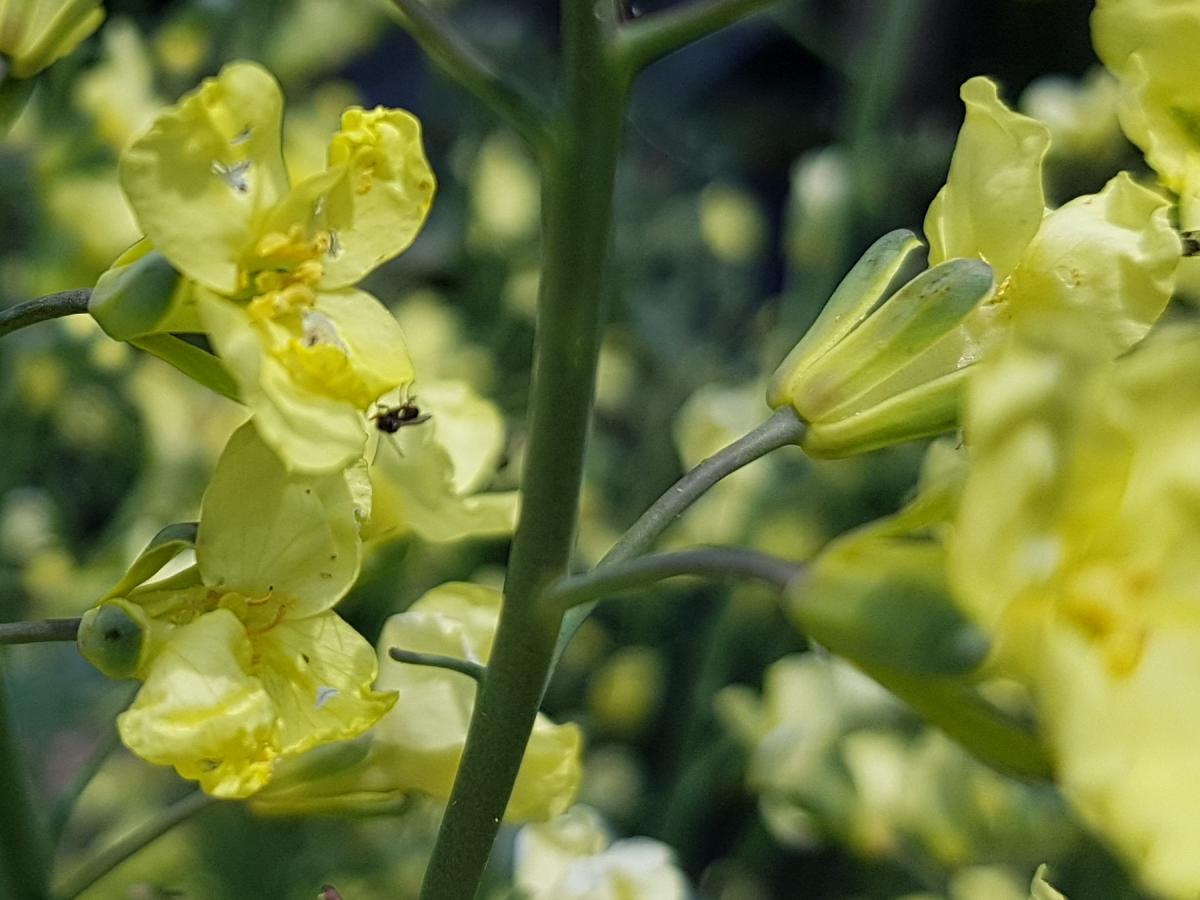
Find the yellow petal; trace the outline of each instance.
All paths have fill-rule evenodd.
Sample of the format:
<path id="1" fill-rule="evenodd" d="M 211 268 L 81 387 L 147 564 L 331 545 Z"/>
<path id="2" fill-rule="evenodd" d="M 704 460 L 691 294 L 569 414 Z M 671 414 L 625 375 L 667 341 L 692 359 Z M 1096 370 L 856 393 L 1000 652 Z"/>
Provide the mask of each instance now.
<path id="1" fill-rule="evenodd" d="M 947 182 L 929 208 L 923 227 L 930 246 L 929 259 L 931 266 L 948 259 L 979 257 L 992 266 L 998 283 L 1013 270 L 1044 216 L 1041 165 L 1049 144 L 1049 132 L 1042 123 L 1009 110 L 999 99 L 995 83 L 979 76 L 964 83 L 960 94 L 966 106 L 966 117 L 954 151 Z"/>
<path id="2" fill-rule="evenodd" d="M 417 399 L 420 410 L 432 417 L 422 424 L 405 427 L 393 435 L 380 434 L 370 471 L 373 490 L 373 513 L 363 532 L 364 539 L 391 537 L 411 530 L 427 541 L 440 541 L 509 534 L 515 525 L 518 497 L 516 492 L 469 494 L 470 490 L 491 477 L 504 445 L 503 423 L 495 407 L 461 382 L 434 382 L 423 386 Z"/>
<path id="3" fill-rule="evenodd" d="M 261 440 L 251 422 L 234 433 L 222 455 L 204 497 L 195 553 L 206 586 L 255 598 L 272 597 L 287 604 L 288 617 L 304 617 L 331 608 L 352 585 L 358 573 L 360 554 L 353 496 L 341 472 L 321 476 L 289 475 L 282 463 Z"/>
<path id="4" fill-rule="evenodd" d="M 198 780 L 206 792 L 221 797 L 243 797 L 255 792 L 268 781 L 277 752 L 274 742 L 276 727 L 274 704 L 258 679 L 250 675 L 253 651 L 243 626 L 229 610 L 215 610 L 176 630 L 152 661 L 148 675 L 132 706 L 117 719 L 122 741 L 136 754 L 157 765 L 173 765 L 182 777 Z"/>
<path id="5" fill-rule="evenodd" d="M 254 414 L 256 426 L 264 439 L 292 470 L 317 473 L 341 470 L 361 456 L 366 438 L 363 413 L 351 403 L 316 392 L 298 383 L 283 361 L 268 352 L 268 343 L 276 341 L 275 332 L 266 333 L 252 324 L 243 306 L 200 290 L 197 294 L 198 307 L 206 329 L 223 362 L 237 383 L 241 400 Z"/>
<path id="6" fill-rule="evenodd" d="M 1171 296 L 1181 252 L 1179 238 L 1169 222 L 1167 201 L 1159 194 L 1138 185 L 1124 172 L 1110 181 L 1098 194 L 1076 198 L 1047 216 L 1015 271 L 1004 297 L 1011 304 L 1013 327 L 1038 331 L 1054 326 L 1058 316 L 1087 317 L 1098 339 L 1107 341 L 1109 354 L 1115 356 L 1139 341 L 1159 318 Z"/>
<path id="7" fill-rule="evenodd" d="M 376 674 L 376 656 L 370 644 L 334 612 L 296 619 L 287 617 L 261 635 L 253 636 L 257 674 L 275 706 L 278 722 L 277 740 L 280 754 L 296 755 L 318 744 L 351 739 L 369 728 L 392 707 L 397 695 L 371 690 Z"/>
<path id="8" fill-rule="evenodd" d="M 379 265 L 404 251 L 414 240 L 428 214 L 435 192 L 435 179 L 424 154 L 419 120 L 405 111 L 380 107 L 368 111 L 354 106 L 343 113 L 340 130 L 329 143 L 328 168 L 344 172 L 325 196 L 326 227 L 337 237 L 342 253 L 333 255 L 326 265 L 324 286 L 337 287 L 354 284 Z"/>
<path id="9" fill-rule="evenodd" d="M 150 130 L 134 141 L 120 157 L 120 181 L 148 240 L 184 274 L 225 295 L 243 290 L 238 271 L 241 258 L 251 251 L 264 214 L 287 192 L 287 182 L 280 147 L 282 97 L 278 84 L 266 70 L 252 63 L 233 63 L 159 115 Z"/>

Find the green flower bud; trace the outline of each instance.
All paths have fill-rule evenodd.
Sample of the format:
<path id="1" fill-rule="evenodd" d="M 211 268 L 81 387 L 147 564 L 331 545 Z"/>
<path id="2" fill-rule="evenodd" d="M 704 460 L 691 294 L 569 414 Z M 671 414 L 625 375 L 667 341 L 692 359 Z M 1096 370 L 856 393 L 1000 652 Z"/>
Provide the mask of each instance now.
<path id="1" fill-rule="evenodd" d="M 887 296 L 891 283 L 919 242 L 909 231 L 897 230 L 879 239 L 857 263 L 836 290 L 820 317 L 773 375 L 767 401 L 775 408 L 790 404 L 810 426 L 802 444 L 812 456 L 841 457 L 908 440 L 934 435 L 956 427 L 963 370 L 982 355 L 987 334 L 994 333 L 991 312 L 980 304 L 994 292 L 991 267 L 977 259 L 953 259 L 926 270 Z"/>
<path id="2" fill-rule="evenodd" d="M 125 253 L 98 280 L 89 302 L 89 312 L 107 333 L 116 340 L 127 340 L 160 331 L 176 299 L 180 282 L 180 275 L 162 254 L 149 248 L 148 242 L 142 241 Z"/>
<path id="3" fill-rule="evenodd" d="M 135 678 L 145 660 L 148 642 L 146 638 L 149 622 L 144 612 L 140 607 L 121 598 L 113 598 L 89 610 L 83 615 L 78 633 L 77 642 L 81 655 L 106 676 L 119 680 Z"/>

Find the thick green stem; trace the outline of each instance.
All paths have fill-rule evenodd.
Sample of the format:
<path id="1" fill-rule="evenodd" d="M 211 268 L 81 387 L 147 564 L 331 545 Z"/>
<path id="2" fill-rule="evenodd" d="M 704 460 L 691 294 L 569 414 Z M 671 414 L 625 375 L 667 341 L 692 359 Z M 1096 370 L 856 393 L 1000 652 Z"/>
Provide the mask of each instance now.
<path id="1" fill-rule="evenodd" d="M 75 641 L 81 620 L 80 618 L 66 618 L 23 622 L 0 623 L 0 645 L 46 642 L 56 642 Z"/>
<path id="2" fill-rule="evenodd" d="M 684 576 L 741 577 L 762 581 L 782 591 L 802 572 L 802 566 L 752 550 L 740 548 L 709 547 L 655 554 L 599 567 L 588 573 L 561 579 L 544 592 L 539 602 L 547 613 L 562 615 L 574 607 L 595 602 L 611 595 L 644 587 L 669 578 Z"/>
<path id="3" fill-rule="evenodd" d="M 0 658 L 0 796 L 3 800 L 4 808 L 0 821 L 0 886 L 6 879 L 13 896 L 35 900 L 48 899 L 48 860 L 42 830 L 33 803 L 20 747 L 9 710 L 3 662 Z"/>
<path id="4" fill-rule="evenodd" d="M 74 314 L 86 313 L 91 293 L 90 289 L 76 289 L 48 295 L 0 310 L 0 336 L 39 322 Z"/>
<path id="5" fill-rule="evenodd" d="M 401 15 L 404 27 L 436 66 L 447 76 L 458 83 L 495 112 L 517 131 L 536 153 L 540 154 L 546 149 L 549 133 L 544 118 L 534 103 L 499 74 L 491 63 L 458 32 L 444 15 L 419 0 L 393 0 Z"/>
<path id="6" fill-rule="evenodd" d="M 62 886 L 54 895 L 59 900 L 73 900 L 119 865 L 180 823 L 217 802 L 215 798 L 196 790 L 162 810 L 158 815 L 137 828 L 83 864 Z"/>
<path id="7" fill-rule="evenodd" d="M 655 13 L 624 25 L 617 34 L 616 55 L 623 72 L 630 78 L 643 68 L 657 60 L 773 4 L 777 0 L 693 0 L 676 5 L 666 12 Z"/>
<path id="8" fill-rule="evenodd" d="M 601 7 L 588 0 L 562 0 L 566 106 L 557 137 L 543 157 L 543 258 L 529 415 L 529 439 L 522 488 L 522 506 L 508 567 L 504 602 L 486 676 L 478 695 L 461 764 L 423 884 L 421 900 L 469 900 L 474 896 L 510 796 L 551 666 L 559 620 L 542 616 L 535 601 L 545 585 L 566 573 L 574 542 L 584 454 L 589 425 L 602 320 L 602 284 L 608 250 L 615 173 L 625 105 L 624 84 L 609 55 L 611 23 L 596 13 Z"/>

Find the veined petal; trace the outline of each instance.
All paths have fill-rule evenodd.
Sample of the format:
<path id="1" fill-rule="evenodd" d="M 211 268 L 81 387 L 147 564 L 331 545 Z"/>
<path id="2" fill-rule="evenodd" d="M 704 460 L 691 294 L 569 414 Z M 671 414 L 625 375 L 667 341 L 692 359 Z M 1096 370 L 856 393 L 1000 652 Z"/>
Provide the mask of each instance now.
<path id="1" fill-rule="evenodd" d="M 337 340 L 343 344 L 351 368 L 363 387 L 362 394 L 368 400 L 358 408 L 363 409 L 383 394 L 412 383 L 414 370 L 402 329 L 390 311 L 372 295 L 358 290 L 320 292 L 317 296 L 316 313 L 325 317 L 333 327 Z"/>
<path id="2" fill-rule="evenodd" d="M 288 190 L 281 150 L 282 96 L 277 82 L 265 69 L 253 63 L 233 63 L 159 115 L 150 130 L 134 141 L 120 157 L 120 180 L 138 220 L 151 243 L 182 273 L 224 295 L 236 294 L 247 287 L 239 282 L 239 261 L 251 248 L 264 215 Z"/>
<path id="3" fill-rule="evenodd" d="M 930 247 L 929 260 L 931 266 L 951 258 L 981 258 L 993 268 L 998 284 L 1012 271 L 1039 226 L 1044 213 L 1042 162 L 1049 145 L 1049 132 L 1042 123 L 1012 111 L 999 100 L 996 84 L 988 79 L 976 76 L 963 84 L 960 94 L 966 106 L 966 118 L 959 135 L 946 183 L 929 208 L 923 227 Z"/>
<path id="4" fill-rule="evenodd" d="M 1015 329 L 1052 327 L 1053 317 L 1061 313 L 1091 319 L 1097 334 L 1107 339 L 1113 357 L 1142 339 L 1162 313 L 1171 296 L 1181 252 L 1180 240 L 1168 220 L 1168 205 L 1164 197 L 1137 184 L 1124 172 L 1110 181 L 1098 194 L 1079 197 L 1047 215 L 1013 275 L 1004 298 L 1012 305 L 1012 323 Z"/>
<path id="5" fill-rule="evenodd" d="M 273 334 L 254 327 L 243 306 L 205 291 L 198 291 L 197 301 L 203 322 L 222 360 L 238 384 L 240 400 L 254 412 L 254 422 L 264 440 L 294 471 L 315 473 L 339 471 L 362 455 L 366 434 L 362 411 L 350 403 L 312 390 L 297 382 L 284 362 L 269 352 L 268 341 L 274 342 Z M 278 342 L 286 346 L 286 334 Z"/>
<path id="6" fill-rule="evenodd" d="M 215 610 L 175 630 L 149 667 L 148 675 L 132 706 L 118 717 L 117 724 L 123 742 L 136 754 L 157 765 L 173 765 L 182 777 L 198 780 L 205 791 L 215 796 L 231 798 L 251 795 L 268 781 L 277 751 L 274 742 L 277 721 L 273 702 L 258 679 L 250 674 L 253 650 L 241 622 L 228 610 Z"/>
<path id="7" fill-rule="evenodd" d="M 271 597 L 284 603 L 288 618 L 307 616 L 331 608 L 351 586 L 358 574 L 360 553 L 353 497 L 341 472 L 319 476 L 289 474 L 282 463 L 261 440 L 251 422 L 236 430 L 223 452 L 204 497 L 196 546 L 197 561 L 207 586 L 253 598 Z"/>
<path id="8" fill-rule="evenodd" d="M 342 250 L 326 262 L 324 286 L 332 288 L 354 284 L 379 265 L 401 253 L 412 243 L 424 222 L 434 197 L 435 179 L 424 153 L 419 120 L 405 111 L 378 107 L 369 111 L 354 106 L 343 113 L 340 131 L 332 138 L 327 159 L 330 169 L 344 172 L 324 197 L 325 226 L 336 236 Z"/>
<path id="9" fill-rule="evenodd" d="M 441 542 L 476 536 L 509 535 L 515 525 L 519 493 L 514 491 L 473 494 L 465 493 L 491 475 L 503 447 L 503 422 L 494 407 L 461 382 L 444 383 L 434 382 L 421 387 L 420 409 L 430 415 L 429 421 L 403 429 L 393 435 L 380 434 L 370 470 L 373 493 L 372 515 L 363 529 L 364 539 L 391 537 L 411 531 L 426 540 Z"/>
<path id="10" fill-rule="evenodd" d="M 278 745 L 281 755 L 296 755 L 318 744 L 351 739 L 370 727 L 392 707 L 397 695 L 371 690 L 377 670 L 375 652 L 371 645 L 334 612 L 330 611 L 299 619 L 286 617 L 263 634 L 251 636 L 257 659 L 257 674 L 275 706 L 278 718 Z"/>

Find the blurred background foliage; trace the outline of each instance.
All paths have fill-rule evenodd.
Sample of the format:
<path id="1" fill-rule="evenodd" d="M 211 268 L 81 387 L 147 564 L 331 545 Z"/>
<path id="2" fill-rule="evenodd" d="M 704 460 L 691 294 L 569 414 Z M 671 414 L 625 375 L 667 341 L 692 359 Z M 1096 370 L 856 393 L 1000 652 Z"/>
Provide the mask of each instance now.
<path id="1" fill-rule="evenodd" d="M 658 63 L 636 87 L 619 178 L 610 299 L 579 546 L 580 564 L 591 563 L 679 473 L 765 418 L 764 379 L 804 330 L 842 274 L 873 239 L 893 227 L 917 228 L 944 175 L 961 116 L 957 87 L 973 73 L 995 75 L 1009 100 L 1047 121 L 1056 135 L 1047 191 L 1055 203 L 1094 189 L 1139 158 L 1117 131 L 1110 84 L 1093 67 L 1085 0 L 784 0 L 777 9 Z M 547 712 L 582 725 L 589 741 L 582 800 L 601 810 L 617 833 L 655 836 L 672 844 L 698 896 L 723 900 L 786 898 L 1024 899 L 1032 870 L 1043 861 L 1069 897 L 1136 897 L 1108 856 L 1077 829 L 1050 788 L 1017 783 L 983 768 L 860 676 L 805 643 L 761 590 L 675 585 L 608 604 L 581 630 L 548 691 Z M 294 176 L 318 167 L 341 108 L 352 102 L 407 107 L 421 118 L 440 189 L 430 221 L 413 248 L 366 285 L 397 313 L 423 377 L 465 379 L 502 408 L 509 426 L 506 463 L 492 487 L 512 488 L 521 462 L 538 259 L 537 175 L 522 145 L 471 99 L 432 70 L 384 6 L 361 0 L 108 0 L 109 18 L 94 38 L 44 76 L 35 99 L 0 151 L 0 305 L 90 283 L 138 234 L 114 175 L 117 152 L 154 112 L 231 58 L 256 58 L 275 72 L 287 92 L 286 155 Z M 193 519 L 217 453 L 243 413 L 158 362 L 110 341 L 78 317 L 26 330 L 0 346 L 0 615 L 4 620 L 80 614 L 163 524 Z M 414 896 L 439 810 L 416 797 L 402 815 L 372 821 L 257 819 L 237 804 L 223 804 L 174 831 L 94 888 L 86 897 L 310 898 L 329 881 L 348 899 Z M 809 462 L 786 450 L 722 483 L 674 528 L 670 544 L 737 543 L 801 561 L 845 529 L 894 509 L 912 486 L 923 448 L 907 446 L 841 462 Z M 91 670 L 70 645 L 40 645 L 7 652 L 14 703 L 40 797 L 58 796 L 91 756 L 111 744 L 112 719 L 129 693 Z M 342 613 L 368 637 L 430 587 L 449 579 L 500 580 L 505 541 L 429 544 L 410 537 L 376 548 Z M 436 0 L 473 40 L 537 95 L 556 93 L 556 3 Z M 179 780 L 114 749 L 70 821 L 61 850 L 66 867 L 185 791 Z M 509 896 L 510 834 L 494 853 L 491 896 Z M 626 10 L 650 15 L 666 0 Z"/>

